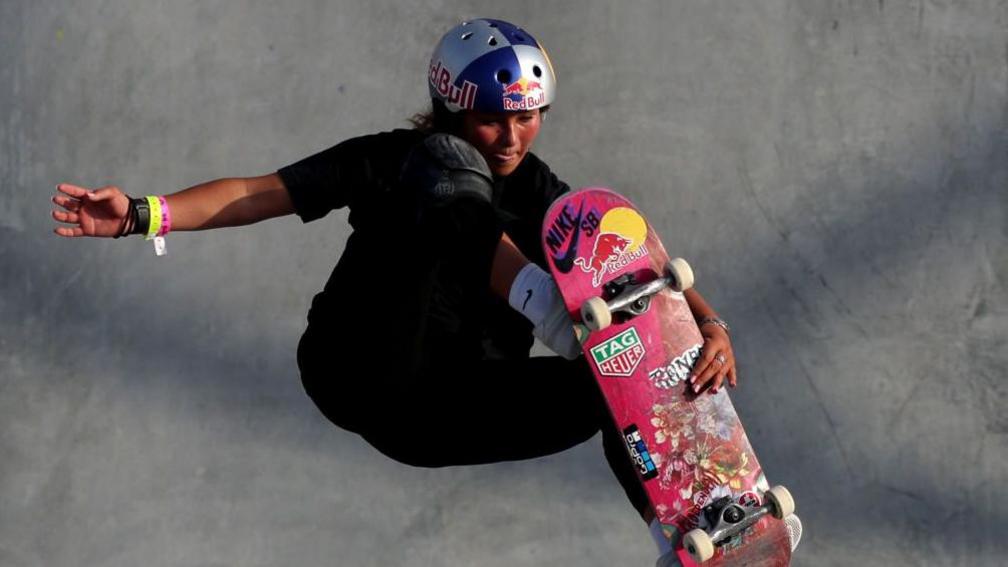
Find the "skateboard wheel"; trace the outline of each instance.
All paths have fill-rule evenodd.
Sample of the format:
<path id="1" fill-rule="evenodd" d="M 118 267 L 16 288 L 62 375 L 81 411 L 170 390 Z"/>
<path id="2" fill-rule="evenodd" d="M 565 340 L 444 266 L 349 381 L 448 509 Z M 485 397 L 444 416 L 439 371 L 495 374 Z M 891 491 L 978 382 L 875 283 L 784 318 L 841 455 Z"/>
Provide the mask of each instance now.
<path id="1" fill-rule="evenodd" d="M 682 292 L 693 287 L 694 281 L 694 275 L 691 267 L 686 260 L 680 258 L 676 258 L 669 261 L 666 265 L 666 271 L 668 276 L 672 278 L 671 290 L 678 292 Z"/>
<path id="2" fill-rule="evenodd" d="M 612 315 L 606 302 L 600 297 L 595 296 L 589 299 L 582 304 L 581 313 L 583 323 L 592 331 L 598 331 L 606 328 L 611 325 Z"/>
<path id="3" fill-rule="evenodd" d="M 792 514 L 784 518 L 784 522 L 787 529 L 791 547 L 791 551 L 794 552 L 800 542 L 803 530 L 801 521 L 797 515 Z"/>
<path id="4" fill-rule="evenodd" d="M 795 508 L 795 504 L 793 498 L 788 490 L 783 486 L 778 485 L 770 488 L 764 495 L 773 505 L 773 516 L 778 519 L 783 519 L 794 514 Z"/>
<path id="5" fill-rule="evenodd" d="M 683 540 L 683 546 L 692 559 L 697 563 L 702 563 L 713 557 L 715 549 L 714 544 L 709 535 L 703 529 L 694 529 L 684 535 Z"/>

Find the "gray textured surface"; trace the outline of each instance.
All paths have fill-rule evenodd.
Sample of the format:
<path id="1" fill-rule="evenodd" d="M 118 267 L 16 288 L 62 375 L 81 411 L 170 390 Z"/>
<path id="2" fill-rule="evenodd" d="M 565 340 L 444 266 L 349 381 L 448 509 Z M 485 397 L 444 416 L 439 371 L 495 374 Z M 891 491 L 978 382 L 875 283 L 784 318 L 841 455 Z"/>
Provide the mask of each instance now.
<path id="1" fill-rule="evenodd" d="M 168 259 L 157 260 L 141 241 L 63 241 L 52 235 L 48 199 L 58 181 L 118 185 L 133 193 L 166 193 L 215 177 L 260 175 L 352 135 L 394 127 L 425 104 L 425 60 L 436 38 L 461 17 L 489 14 L 522 22 L 551 48 L 561 90 L 536 150 L 570 183 L 612 185 L 646 208 L 672 252 L 692 259 L 700 289 L 735 327 L 742 385 L 734 397 L 771 480 L 791 486 L 808 531 L 795 565 L 995 565 L 1004 563 L 1008 475 L 1008 291 L 1008 4 L 990 0 L 687 2 L 591 3 L 488 3 L 210 2 L 134 3 L 1 0 L 0 5 L 0 473 L 0 563 L 3 567 L 101 565 L 651 565 L 655 550 L 602 460 L 598 441 L 534 462 L 431 471 L 399 466 L 323 420 L 299 388 L 293 353 L 310 297 L 323 283 L 348 234 L 343 213 L 304 226 L 293 217 L 215 233 L 172 235 Z"/>

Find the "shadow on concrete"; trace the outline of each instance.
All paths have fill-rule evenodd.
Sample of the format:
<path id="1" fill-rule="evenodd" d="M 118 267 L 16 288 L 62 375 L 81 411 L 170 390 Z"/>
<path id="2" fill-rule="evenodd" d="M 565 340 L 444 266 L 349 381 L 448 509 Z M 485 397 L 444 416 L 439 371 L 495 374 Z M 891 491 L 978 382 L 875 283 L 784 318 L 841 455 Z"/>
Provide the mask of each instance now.
<path id="1" fill-rule="evenodd" d="M 744 269 L 727 278 L 736 289 L 721 311 L 745 315 L 736 324 L 740 357 L 748 381 L 733 395 L 771 477 L 790 483 L 806 521 L 808 554 L 835 537 L 889 549 L 897 563 L 938 553 L 944 557 L 999 556 L 1008 549 L 993 527 L 1006 525 L 1002 446 L 993 447 L 993 439 L 964 437 L 975 430 L 1002 438 L 1005 430 L 1004 338 L 984 332 L 983 317 L 1005 316 L 1006 175 L 1003 158 L 1008 152 L 1002 129 L 993 130 L 969 155 L 951 157 L 933 186 L 923 186 L 892 174 L 882 164 L 867 164 L 861 180 L 844 179 L 840 170 L 824 172 L 814 196 L 843 191 L 857 181 L 874 186 L 871 206 L 798 204 L 787 217 L 753 186 L 744 187 L 754 211 L 773 235 L 770 248 L 745 257 L 725 256 Z M 143 405 L 153 389 L 170 396 L 182 420 L 191 407 L 208 405 L 238 421 L 267 423 L 275 418 L 303 414 L 303 431 L 322 432 L 332 427 L 314 412 L 300 388 L 293 354 L 297 339 L 265 327 L 243 340 L 223 329 L 214 348 L 194 344 L 186 323 L 204 315 L 183 305 L 159 306 L 127 294 L 129 273 L 99 276 L 97 266 L 124 266 L 135 251 L 91 249 L 86 263 L 70 249 L 55 250 L 52 238 L 0 228 L 0 253 L 6 274 L 2 281 L 3 349 L 20 357 L 46 359 L 68 371 L 65 375 L 40 377 L 49 389 L 75 388 L 75 367 L 110 368 L 127 377 L 120 393 Z M 971 412 L 975 420 L 950 434 L 952 444 L 978 445 L 995 453 L 947 467 L 945 454 L 926 452 L 929 441 L 914 431 L 936 408 L 944 413 Z M 922 293 L 921 285 L 968 292 L 939 305 L 915 305 L 916 297 L 941 298 L 937 292 Z M 895 336 L 910 343 L 897 355 L 872 350 Z M 951 357 L 949 367 L 930 373 L 912 364 L 914 355 L 933 365 Z M 986 459 L 994 459 L 988 471 L 951 473 Z M 971 379 L 965 384 L 941 370 L 964 370 Z M 837 385 L 838 377 L 864 379 L 863 385 Z M 913 405 L 922 390 L 934 398 L 931 404 Z M 873 361 L 842 360 L 847 355 L 878 357 Z M 950 350 L 925 355 L 913 351 L 937 347 Z M 289 353 L 264 362 L 263 353 Z M 337 452 L 339 447 L 319 445 L 318 451 Z M 574 459 L 594 458 L 587 452 L 578 452 Z M 542 482 L 569 482 L 547 476 Z M 290 441 L 271 436 L 271 444 Z M 737 173 L 745 186 L 744 166 Z"/>

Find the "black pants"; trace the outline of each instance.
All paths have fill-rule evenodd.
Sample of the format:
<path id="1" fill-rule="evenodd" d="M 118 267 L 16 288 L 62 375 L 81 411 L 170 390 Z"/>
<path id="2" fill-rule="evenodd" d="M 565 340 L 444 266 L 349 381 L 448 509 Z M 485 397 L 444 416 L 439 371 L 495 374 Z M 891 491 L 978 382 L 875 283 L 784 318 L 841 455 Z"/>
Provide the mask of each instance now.
<path id="1" fill-rule="evenodd" d="M 393 214 L 381 229 L 355 230 L 324 291 L 313 299 L 308 325 L 298 347 L 298 364 L 306 391 L 331 422 L 357 433 L 385 455 L 406 464 L 427 467 L 481 464 L 538 457 L 569 449 L 602 432 L 606 458 L 635 508 L 643 515 L 647 501 L 628 458 L 622 438 L 613 425 L 586 361 L 548 357 L 490 361 L 483 356 L 481 327 L 490 278 L 490 265 L 502 231 L 490 205 L 475 199 L 460 199 L 428 211 L 420 221 Z"/>

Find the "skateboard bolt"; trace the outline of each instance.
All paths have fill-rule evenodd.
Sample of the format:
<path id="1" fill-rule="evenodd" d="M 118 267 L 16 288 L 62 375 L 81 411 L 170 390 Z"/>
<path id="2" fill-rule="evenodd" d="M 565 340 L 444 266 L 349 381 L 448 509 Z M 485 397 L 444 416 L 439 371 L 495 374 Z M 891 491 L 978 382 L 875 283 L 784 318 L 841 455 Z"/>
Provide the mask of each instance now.
<path id="1" fill-rule="evenodd" d="M 733 506 L 726 509 L 724 516 L 727 521 L 731 523 L 737 523 L 741 521 L 744 516 L 744 512 L 738 507 Z"/>

